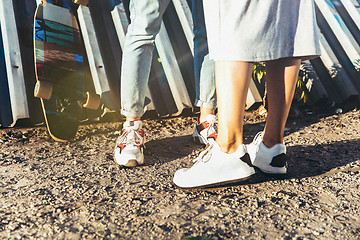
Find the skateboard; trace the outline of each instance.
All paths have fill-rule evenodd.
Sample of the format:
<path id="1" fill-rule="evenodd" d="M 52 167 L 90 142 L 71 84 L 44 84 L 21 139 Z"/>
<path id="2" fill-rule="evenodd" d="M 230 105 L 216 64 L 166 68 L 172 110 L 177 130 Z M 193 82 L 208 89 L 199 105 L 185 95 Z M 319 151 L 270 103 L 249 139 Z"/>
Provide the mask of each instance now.
<path id="1" fill-rule="evenodd" d="M 86 6 L 88 4 L 89 0 L 75 0 L 74 3 L 77 3 L 75 4 Z"/>
<path id="2" fill-rule="evenodd" d="M 76 136 L 83 108 L 87 108 L 96 110 L 100 104 L 100 96 L 89 90 L 92 83 L 92 79 L 85 79 L 84 74 L 84 56 L 81 36 L 76 17 L 71 14 L 69 10 L 43 1 L 38 6 L 35 13 L 34 22 L 34 50 L 36 79 L 37 81 L 34 90 L 34 96 L 40 98 L 47 129 L 51 137 L 56 141 L 65 142 L 72 140 Z"/>

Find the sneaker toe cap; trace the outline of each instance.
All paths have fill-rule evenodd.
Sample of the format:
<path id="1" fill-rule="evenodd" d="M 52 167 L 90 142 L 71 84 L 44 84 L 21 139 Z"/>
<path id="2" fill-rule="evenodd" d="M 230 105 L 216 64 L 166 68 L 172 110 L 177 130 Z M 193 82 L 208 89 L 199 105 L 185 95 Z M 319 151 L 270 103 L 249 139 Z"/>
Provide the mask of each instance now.
<path id="1" fill-rule="evenodd" d="M 137 155 L 133 153 L 129 152 L 124 152 L 120 153 L 120 150 L 115 150 L 114 154 L 114 158 L 116 162 L 120 165 L 125 165 L 130 161 L 137 161 Z"/>
<path id="2" fill-rule="evenodd" d="M 184 168 L 176 171 L 174 175 L 173 181 L 176 186 L 183 188 L 189 187 L 191 183 L 189 177 L 187 175 L 189 169 L 188 168 Z"/>

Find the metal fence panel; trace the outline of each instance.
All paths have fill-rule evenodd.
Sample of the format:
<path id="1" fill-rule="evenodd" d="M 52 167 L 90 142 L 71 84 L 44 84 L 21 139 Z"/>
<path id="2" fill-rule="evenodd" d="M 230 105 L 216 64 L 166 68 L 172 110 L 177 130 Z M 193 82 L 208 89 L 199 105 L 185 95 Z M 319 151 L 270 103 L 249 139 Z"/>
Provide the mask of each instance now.
<path id="1" fill-rule="evenodd" d="M 17 31 L 13 31 L 16 29 L 16 24 L 14 11 L 13 4 L 12 0 L 2 0 L 0 3 L 0 19 L 2 36 L 4 51 L 6 69 L 10 98 L 12 113 L 12 122 L 10 126 L 14 125 L 18 119 L 29 118 L 28 104 L 25 86 L 23 63 L 22 65 L 20 46 Z"/>
<path id="2" fill-rule="evenodd" d="M 321 44 L 323 52 L 323 56 L 303 63 L 302 68 L 306 68 L 309 78 L 306 83 L 309 94 L 308 104 L 324 104 L 341 103 L 354 97 L 358 99 L 360 94 L 360 8 L 358 0 L 315 0 L 318 24 L 322 33 Z M 186 108 L 191 108 L 195 97 L 195 86 L 193 72 L 193 34 L 192 30 L 191 1 L 173 0 L 164 15 L 164 20 L 159 34 L 156 39 L 154 54 L 146 97 L 146 110 L 155 110 L 161 116 L 173 116 L 178 115 Z M 0 26 L 2 37 L 0 56 L 0 126 L 13 126 L 18 119 L 30 119 L 34 122 L 41 122 L 40 105 L 38 99 L 34 98 L 32 92 L 35 81 L 33 57 L 32 28 L 32 19 L 38 0 L 0 0 Z M 78 11 L 79 19 L 91 73 L 97 93 L 101 94 L 103 105 L 119 114 L 120 104 L 120 80 L 123 42 L 127 28 L 128 21 L 123 4 L 121 0 L 92 0 L 87 7 L 80 7 Z M 247 101 L 247 108 L 262 103 L 262 91 L 263 87 L 254 81 L 249 90 Z M 69 7 L 65 0 L 63 0 L 64 7 Z"/>
<path id="3" fill-rule="evenodd" d="M 0 34 L 0 126 L 7 126 L 11 125 L 13 121 L 12 117 L 11 106 L 9 90 L 7 76 L 5 60 L 4 50 L 3 46 L 2 35 Z M 1 24 L 0 26 L 0 31 L 1 33 Z"/>

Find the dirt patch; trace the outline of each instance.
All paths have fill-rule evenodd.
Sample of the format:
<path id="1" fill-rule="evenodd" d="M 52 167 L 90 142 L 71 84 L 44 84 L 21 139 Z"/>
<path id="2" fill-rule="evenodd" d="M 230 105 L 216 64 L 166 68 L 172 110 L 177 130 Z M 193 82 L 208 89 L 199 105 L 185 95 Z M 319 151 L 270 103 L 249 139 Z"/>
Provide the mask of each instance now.
<path id="1" fill-rule="evenodd" d="M 192 161 L 204 148 L 193 143 L 191 137 L 195 120 L 193 116 L 144 121 L 146 137 L 145 166 L 130 169 L 120 167 L 113 162 L 112 155 L 114 141 L 121 128 L 121 123 L 86 124 L 81 126 L 77 139 L 69 143 L 58 143 L 49 138 L 44 127 L 0 129 L 0 238 L 14 239 L 201 239 L 360 239 L 360 110 L 353 110 L 348 112 L 334 115 L 316 114 L 288 121 L 285 139 L 290 159 L 288 174 L 281 178 L 258 173 L 245 183 L 200 191 L 185 191 L 175 188 L 172 182 L 173 172 L 182 167 L 191 166 Z M 265 119 L 252 113 L 246 113 L 245 140 L 248 144 L 257 132 L 263 128 Z"/>

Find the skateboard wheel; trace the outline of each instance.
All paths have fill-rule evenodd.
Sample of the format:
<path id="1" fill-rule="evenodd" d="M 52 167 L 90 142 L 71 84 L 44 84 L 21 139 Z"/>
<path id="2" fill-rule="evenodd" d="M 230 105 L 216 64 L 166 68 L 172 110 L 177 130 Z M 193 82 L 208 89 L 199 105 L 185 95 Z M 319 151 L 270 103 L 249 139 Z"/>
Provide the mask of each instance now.
<path id="1" fill-rule="evenodd" d="M 46 99 L 46 100 L 50 99 L 52 94 L 53 88 L 53 84 L 48 82 L 38 81 L 37 80 L 34 90 L 34 96 L 38 98 Z"/>
<path id="2" fill-rule="evenodd" d="M 97 110 L 99 108 L 100 104 L 100 95 L 88 92 L 86 92 L 86 101 L 83 105 L 84 108 L 88 108 L 90 109 Z"/>
<path id="3" fill-rule="evenodd" d="M 88 4 L 89 0 L 75 0 L 74 3 L 85 6 Z"/>

